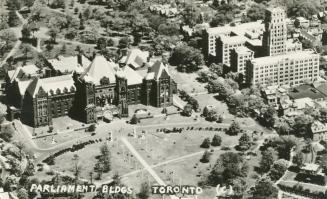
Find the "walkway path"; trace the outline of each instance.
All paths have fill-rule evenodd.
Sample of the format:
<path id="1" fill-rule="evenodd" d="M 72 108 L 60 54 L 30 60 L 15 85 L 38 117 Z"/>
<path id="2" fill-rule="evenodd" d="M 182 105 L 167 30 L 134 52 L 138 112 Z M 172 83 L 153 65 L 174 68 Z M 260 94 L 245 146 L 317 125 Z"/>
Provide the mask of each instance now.
<path id="1" fill-rule="evenodd" d="M 166 184 L 156 173 L 151 167 L 142 157 L 137 151 L 125 137 L 122 137 L 121 139 L 122 141 L 131 152 L 138 160 L 143 166 L 151 175 L 157 182 L 159 185 L 166 186 Z M 170 198 L 173 199 L 179 199 L 176 196 L 170 195 Z"/>
<path id="2" fill-rule="evenodd" d="M 18 39 L 15 44 L 14 46 L 4 59 L 0 64 L 0 68 L 3 67 L 3 66 L 7 61 L 10 57 L 14 56 L 17 51 L 18 51 L 20 46 L 21 46 L 22 43 L 20 39 L 18 38 L 16 39 Z M 23 16 L 17 11 L 16 10 L 16 15 L 17 15 L 19 19 L 22 23 L 20 26 L 15 29 L 15 33 L 16 35 L 20 35 L 21 31 L 23 27 L 27 22 L 27 20 L 23 18 Z"/>

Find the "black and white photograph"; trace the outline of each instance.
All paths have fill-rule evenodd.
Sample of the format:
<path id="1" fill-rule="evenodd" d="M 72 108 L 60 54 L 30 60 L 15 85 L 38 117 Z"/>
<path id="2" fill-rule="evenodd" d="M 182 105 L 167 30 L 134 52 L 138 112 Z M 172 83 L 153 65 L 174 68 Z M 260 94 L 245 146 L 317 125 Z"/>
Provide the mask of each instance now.
<path id="1" fill-rule="evenodd" d="M 327 199 L 327 0 L 0 0 L 0 199 Z"/>

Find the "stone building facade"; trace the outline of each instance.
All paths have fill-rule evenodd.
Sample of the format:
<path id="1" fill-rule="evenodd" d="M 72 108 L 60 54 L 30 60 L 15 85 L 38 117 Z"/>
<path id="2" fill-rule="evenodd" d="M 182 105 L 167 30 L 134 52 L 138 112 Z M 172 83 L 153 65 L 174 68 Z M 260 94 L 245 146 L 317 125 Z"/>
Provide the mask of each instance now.
<path id="1" fill-rule="evenodd" d="M 20 67 L 13 71 L 8 71 L 6 79 L 6 93 L 8 101 L 8 114 L 10 119 L 20 118 L 25 123 L 31 126 L 36 127 L 52 124 L 52 118 L 54 118 L 68 115 L 75 119 L 85 123 L 91 123 L 96 122 L 99 116 L 108 113 L 121 117 L 128 117 L 128 105 L 141 103 L 151 106 L 160 107 L 171 106 L 173 103 L 173 92 L 177 90 L 177 86 L 169 74 L 168 67 L 159 61 L 148 68 L 148 72 L 143 76 L 129 66 L 122 63 L 119 65 L 99 55 L 94 57 L 88 66 L 83 67 L 79 60 L 81 66 L 76 68 L 74 72 L 69 74 L 45 78 L 41 75 L 33 75 L 27 74 L 19 76 L 17 74 L 24 73 L 24 67 Z M 28 73 L 35 70 L 26 71 Z"/>

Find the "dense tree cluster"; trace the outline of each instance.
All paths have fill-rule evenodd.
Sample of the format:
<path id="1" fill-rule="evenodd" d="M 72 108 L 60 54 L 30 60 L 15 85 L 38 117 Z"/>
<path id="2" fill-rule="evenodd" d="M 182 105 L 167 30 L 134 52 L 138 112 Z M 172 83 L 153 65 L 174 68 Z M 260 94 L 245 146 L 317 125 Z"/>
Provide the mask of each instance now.
<path id="1" fill-rule="evenodd" d="M 218 184 L 225 185 L 223 184 L 228 184 L 232 185 L 235 190 L 235 187 L 237 191 L 236 193 L 240 196 L 244 194 L 244 190 L 246 189 L 246 183 L 244 178 L 247 176 L 248 168 L 248 166 L 245 160 L 237 153 L 230 152 L 226 152 L 226 153 L 221 154 L 211 171 L 209 175 L 206 183 L 210 185 L 216 186 Z"/>
<path id="2" fill-rule="evenodd" d="M 210 25 L 213 27 L 222 26 L 226 24 L 231 23 L 233 20 L 235 15 L 240 13 L 240 10 L 238 6 L 230 4 L 224 4 L 216 7 L 217 11 L 215 15 L 210 22 Z"/>
<path id="3" fill-rule="evenodd" d="M 198 70 L 204 63 L 204 58 L 200 50 L 186 45 L 182 45 L 175 48 L 169 60 L 170 64 L 176 66 L 179 71 L 188 72 L 193 72 Z"/>

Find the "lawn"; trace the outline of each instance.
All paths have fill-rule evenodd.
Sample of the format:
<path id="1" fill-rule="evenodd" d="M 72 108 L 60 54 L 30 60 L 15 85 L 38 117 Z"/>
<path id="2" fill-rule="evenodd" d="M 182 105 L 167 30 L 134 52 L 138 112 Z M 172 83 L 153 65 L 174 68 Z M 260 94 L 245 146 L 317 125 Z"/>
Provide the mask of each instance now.
<path id="1" fill-rule="evenodd" d="M 177 71 L 176 68 L 177 67 L 170 66 L 169 70 L 172 77 L 178 85 L 178 87 L 180 90 L 184 90 L 188 93 L 190 94 L 193 93 L 200 93 L 207 92 L 206 88 L 205 87 L 206 84 L 200 83 L 195 79 L 198 77 L 197 73 L 182 73 Z"/>

